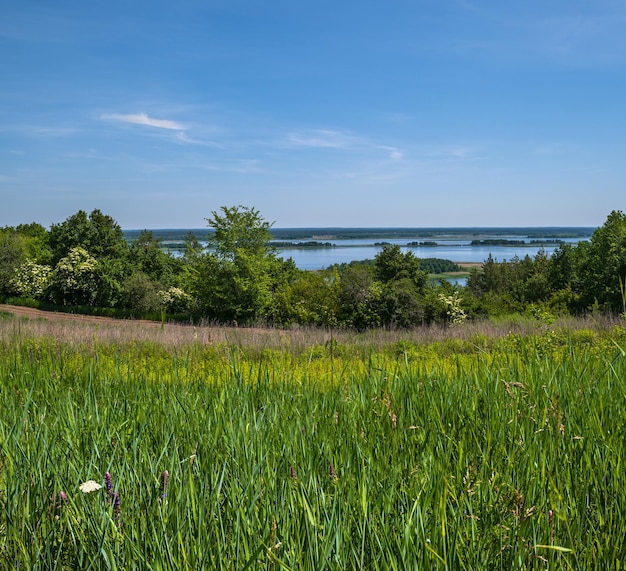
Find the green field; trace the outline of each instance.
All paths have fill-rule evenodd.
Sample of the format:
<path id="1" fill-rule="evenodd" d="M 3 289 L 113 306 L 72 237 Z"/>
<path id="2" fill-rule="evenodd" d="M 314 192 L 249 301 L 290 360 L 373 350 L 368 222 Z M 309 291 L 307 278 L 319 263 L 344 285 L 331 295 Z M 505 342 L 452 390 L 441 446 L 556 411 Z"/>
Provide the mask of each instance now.
<path id="1" fill-rule="evenodd" d="M 440 341 L 395 338 L 386 343 L 361 337 L 332 337 L 294 343 L 288 332 L 275 332 L 275 345 L 219 339 L 189 327 L 184 341 L 166 342 L 156 327 L 151 338 L 110 340 L 98 325 L 75 336 L 38 332 L 36 322 L 5 315 L 0 324 L 0 564 L 3 569 L 517 569 L 622 569 L 625 563 L 626 506 L 624 460 L 626 456 L 626 328 L 618 325 L 578 329 L 537 324 L 529 334 L 457 334 L 451 329 Z M 79 485 L 94 479 L 103 489 L 83 494 Z M 112 490 L 107 494 L 104 473 L 112 474 Z M 167 490 L 161 484 L 163 471 L 170 475 Z"/>

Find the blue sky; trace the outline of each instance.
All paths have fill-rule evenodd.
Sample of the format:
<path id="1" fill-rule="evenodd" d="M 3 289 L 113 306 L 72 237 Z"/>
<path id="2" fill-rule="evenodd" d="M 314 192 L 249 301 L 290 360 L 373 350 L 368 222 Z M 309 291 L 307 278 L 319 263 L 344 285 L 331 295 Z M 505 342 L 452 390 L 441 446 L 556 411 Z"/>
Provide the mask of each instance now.
<path id="1" fill-rule="evenodd" d="M 319 226 L 601 226 L 611 210 L 626 210 L 626 3 L 621 0 L 379 0 L 287 0 L 65 1 L 2 1 L 0 42 L 0 226 L 35 221 L 47 226 L 79 211 L 98 208 L 127 228 L 199 228 L 220 205 L 251 205 L 278 227 Z"/>

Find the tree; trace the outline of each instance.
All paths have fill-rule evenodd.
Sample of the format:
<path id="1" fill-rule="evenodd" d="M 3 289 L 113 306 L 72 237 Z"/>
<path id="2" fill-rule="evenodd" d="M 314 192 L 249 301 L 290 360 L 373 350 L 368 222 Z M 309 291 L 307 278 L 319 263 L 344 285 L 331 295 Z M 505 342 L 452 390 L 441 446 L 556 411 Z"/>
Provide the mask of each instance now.
<path id="1" fill-rule="evenodd" d="M 337 287 L 337 281 L 333 276 L 323 272 L 315 272 L 299 270 L 289 281 L 278 285 L 273 296 L 271 315 L 273 323 L 285 325 L 293 324 L 331 326 L 336 324 L 338 310 Z"/>
<path id="2" fill-rule="evenodd" d="M 120 302 L 123 308 L 145 312 L 155 312 L 161 309 L 161 301 L 158 295 L 158 286 L 151 278 L 141 271 L 138 270 L 125 280 L 122 286 L 120 294 Z"/>
<path id="3" fill-rule="evenodd" d="M 52 252 L 52 261 L 55 265 L 60 259 L 65 257 L 74 248 L 79 246 L 85 250 L 92 256 L 98 260 L 108 257 L 118 258 L 127 255 L 127 245 L 121 227 L 112 217 L 105 215 L 99 210 L 95 209 L 88 215 L 82 209 L 59 224 L 53 224 L 50 229 L 49 241 Z"/>
<path id="4" fill-rule="evenodd" d="M 16 269 L 26 262 L 27 258 L 25 243 L 16 232 L 12 228 L 8 229 L 0 229 L 0 297 L 3 297 L 10 293 L 11 289 L 10 282 Z"/>
<path id="5" fill-rule="evenodd" d="M 25 245 L 26 253 L 29 259 L 41 264 L 47 264 L 50 260 L 49 233 L 41 224 L 33 222 L 28 224 L 21 224 L 15 227 L 15 231 L 21 238 L 25 240 Z"/>
<path id="6" fill-rule="evenodd" d="M 133 267 L 137 270 L 142 272 L 156 282 L 160 282 L 169 286 L 173 281 L 180 265 L 174 257 L 162 250 L 159 239 L 155 238 L 152 232 L 148 230 L 143 230 L 129 248 L 129 259 Z"/>
<path id="7" fill-rule="evenodd" d="M 383 295 L 383 287 L 380 281 L 375 279 L 373 268 L 364 264 L 354 264 L 346 267 L 340 274 L 339 291 L 339 320 L 341 324 L 361 330 L 380 326 L 382 322 L 382 313 L 384 304 Z"/>
<path id="8" fill-rule="evenodd" d="M 269 245 L 272 236 L 270 230 L 273 224 L 266 221 L 255 208 L 240 206 L 231 207 L 221 206 L 221 214 L 212 210 L 212 217 L 206 219 L 209 225 L 214 231 L 209 238 L 209 245 L 215 249 L 217 257 L 222 260 L 235 261 L 239 255 L 244 254 L 258 257 L 263 260 L 275 252 Z"/>
<path id="9" fill-rule="evenodd" d="M 192 231 L 190 231 L 185 235 L 185 240 L 184 257 L 186 261 L 192 263 L 202 254 L 203 248 L 200 242 Z"/>
<path id="10" fill-rule="evenodd" d="M 0 228 L 0 297 L 12 294 L 14 289 L 10 283 L 16 271 L 28 261 L 39 264 L 46 264 L 49 259 L 48 238 L 47 232 L 44 227 L 36 223 L 18 225 L 17 227 L 8 227 Z"/>
<path id="11" fill-rule="evenodd" d="M 269 245 L 271 224 L 265 221 L 257 210 L 243 206 L 229 207 L 223 206 L 220 213 L 213 211 L 212 217 L 206 219 L 213 232 L 209 237 L 210 251 L 199 257 L 195 265 L 195 292 L 200 302 L 211 317 L 224 321 L 234 321 L 241 323 L 257 321 L 266 317 L 271 304 L 273 288 L 279 278 L 275 269 L 280 267 L 273 248 Z"/>
<path id="12" fill-rule="evenodd" d="M 67 256 L 59 260 L 52 274 L 50 287 L 52 302 L 61 305 L 94 305 L 98 295 L 98 261 L 83 248 L 76 247 L 71 249 Z"/>
<path id="13" fill-rule="evenodd" d="M 428 273 L 420 269 L 420 262 L 411 251 L 403 253 L 398 245 L 385 245 L 375 258 L 374 263 L 374 275 L 382 284 L 382 295 L 383 307 L 381 314 L 382 324 L 406 328 L 421 324 L 425 318 L 423 299 L 424 289 L 428 279 Z"/>
<path id="14" fill-rule="evenodd" d="M 51 279 L 52 268 L 48 265 L 38 264 L 32 260 L 28 260 L 17 268 L 9 282 L 11 292 L 18 296 L 40 300 L 44 298 Z"/>
<path id="15" fill-rule="evenodd" d="M 387 283 L 404 279 L 408 279 L 414 283 L 416 287 L 421 289 L 425 284 L 428 278 L 428 273 L 420 269 L 420 260 L 410 251 L 403 253 L 398 245 L 391 245 L 387 244 L 382 249 L 375 257 L 375 277 L 383 283 Z"/>
<path id="16" fill-rule="evenodd" d="M 425 307 L 423 296 L 423 291 L 418 290 L 413 280 L 406 278 L 402 278 L 384 284 L 382 294 L 384 305 L 384 310 L 382 311 L 383 325 L 404 328 L 409 328 L 424 324 L 426 320 Z"/>
<path id="17" fill-rule="evenodd" d="M 112 307 L 119 303 L 123 283 L 132 272 L 132 268 L 128 262 L 128 246 L 120 226 L 113 218 L 96 209 L 88 215 L 82 209 L 61 223 L 52 225 L 49 234 L 52 263 L 58 265 L 64 259 L 64 265 L 57 274 L 58 280 L 53 279 L 53 287 L 55 284 L 54 299 L 63 299 L 63 303 L 98 305 L 104 307 Z M 76 259 L 76 251 L 84 252 L 96 262 L 93 279 L 95 285 L 91 295 L 76 294 L 63 293 L 65 286 L 59 288 L 59 278 L 62 282 L 68 271 L 67 260 Z M 70 303 L 69 299 L 76 300 Z M 79 297 L 82 301 L 76 301 Z"/>
<path id="18" fill-rule="evenodd" d="M 624 286 L 626 282 L 626 215 L 620 211 L 614 211 L 609 214 L 604 225 L 593 232 L 588 251 L 586 270 L 583 288 L 583 299 L 589 306 L 596 303 L 611 310 L 626 312 L 626 304 Z"/>

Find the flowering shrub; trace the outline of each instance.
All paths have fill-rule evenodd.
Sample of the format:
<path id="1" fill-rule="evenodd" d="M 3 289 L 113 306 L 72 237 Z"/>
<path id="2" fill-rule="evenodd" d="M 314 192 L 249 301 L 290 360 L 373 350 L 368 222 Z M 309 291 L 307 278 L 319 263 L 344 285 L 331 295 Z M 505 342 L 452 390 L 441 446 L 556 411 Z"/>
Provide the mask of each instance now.
<path id="1" fill-rule="evenodd" d="M 51 295 L 53 302 L 65 305 L 92 305 L 97 296 L 97 289 L 98 281 L 97 277 L 98 261 L 82 247 L 75 247 L 70 250 L 67 256 L 61 259 L 57 264 L 52 274 Z"/>
<path id="2" fill-rule="evenodd" d="M 21 297 L 40 299 L 42 298 L 51 280 L 52 269 L 50 266 L 38 264 L 31 260 L 29 260 L 17 268 L 9 282 L 9 286 L 13 293 Z"/>
<path id="3" fill-rule="evenodd" d="M 162 290 L 156 293 L 161 304 L 167 311 L 174 312 L 180 312 L 188 310 L 191 307 L 192 299 L 191 295 L 190 295 L 180 288 L 172 286 L 166 290 Z"/>
<path id="4" fill-rule="evenodd" d="M 461 306 L 462 301 L 458 291 L 454 291 L 451 295 L 439 294 L 439 298 L 447 307 L 446 313 L 449 318 L 451 324 L 459 324 L 466 320 L 467 315 Z"/>

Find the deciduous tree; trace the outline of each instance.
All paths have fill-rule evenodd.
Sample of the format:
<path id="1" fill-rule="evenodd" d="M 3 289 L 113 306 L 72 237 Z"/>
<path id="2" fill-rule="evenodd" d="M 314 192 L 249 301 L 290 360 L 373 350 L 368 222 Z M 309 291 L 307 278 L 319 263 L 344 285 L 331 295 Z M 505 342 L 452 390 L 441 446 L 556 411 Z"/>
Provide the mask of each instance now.
<path id="1" fill-rule="evenodd" d="M 121 227 L 112 217 L 104 214 L 96 208 L 88 215 L 82 209 L 61 223 L 52 225 L 49 234 L 49 241 L 52 252 L 52 260 L 54 264 L 67 255 L 71 249 L 80 246 L 92 256 L 98 260 L 107 257 L 113 257 L 117 258 L 126 256 L 127 246 Z"/>
<path id="2" fill-rule="evenodd" d="M 222 206 L 220 212 L 213 211 L 212 216 L 206 219 L 213 232 L 209 237 L 210 251 L 199 257 L 196 263 L 195 292 L 205 310 L 210 316 L 223 321 L 235 321 L 239 323 L 253 322 L 265 318 L 271 303 L 273 287 L 276 279 L 275 271 L 277 264 L 275 253 L 269 244 L 271 224 L 265 221 L 256 209 L 242 206 L 230 207 Z"/>

